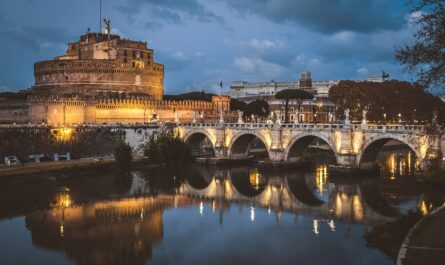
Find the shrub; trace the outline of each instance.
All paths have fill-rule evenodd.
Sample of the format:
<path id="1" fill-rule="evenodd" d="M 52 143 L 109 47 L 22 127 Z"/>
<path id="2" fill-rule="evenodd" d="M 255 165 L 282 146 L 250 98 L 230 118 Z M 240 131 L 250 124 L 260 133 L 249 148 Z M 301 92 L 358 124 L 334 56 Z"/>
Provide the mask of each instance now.
<path id="1" fill-rule="evenodd" d="M 152 136 L 145 146 L 144 153 L 148 158 L 150 162 L 155 163 L 165 163 L 172 164 L 191 161 L 191 150 L 190 146 L 186 143 L 178 136 L 165 133 L 161 133 L 156 138 Z"/>
<path id="2" fill-rule="evenodd" d="M 125 143 L 125 142 L 121 140 L 119 141 L 118 141 L 114 149 L 114 155 L 116 163 L 117 164 L 119 168 L 126 168 L 130 167 L 133 158 L 132 154 L 132 150 L 129 144 Z"/>

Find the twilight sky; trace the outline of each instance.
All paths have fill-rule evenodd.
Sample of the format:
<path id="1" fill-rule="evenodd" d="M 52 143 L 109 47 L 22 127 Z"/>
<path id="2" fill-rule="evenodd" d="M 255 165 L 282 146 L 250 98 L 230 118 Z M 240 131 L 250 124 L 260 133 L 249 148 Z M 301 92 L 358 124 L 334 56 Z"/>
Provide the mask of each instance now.
<path id="1" fill-rule="evenodd" d="M 226 91 L 233 80 L 243 80 L 251 82 L 268 81 L 295 81 L 305 66 L 305 61 L 315 80 L 364 79 L 370 76 L 379 76 L 384 69 L 394 79 L 411 80 L 413 76 L 403 72 L 401 66 L 394 61 L 394 48 L 412 42 L 413 29 L 409 22 L 412 16 L 408 14 L 404 0 L 103 0 L 103 16 L 111 19 L 112 31 L 126 38 L 145 41 L 155 52 L 154 57 L 156 61 L 165 65 L 165 78 L 164 85 L 166 93 L 177 93 L 198 90 L 219 91 L 219 79 L 223 80 Z M 33 62 L 50 59 L 65 52 L 67 42 L 73 42 L 90 27 L 94 32 L 99 30 L 99 0 L 15 0 L 1 2 L 0 11 L 0 91 L 12 91 L 31 86 L 34 82 Z"/>

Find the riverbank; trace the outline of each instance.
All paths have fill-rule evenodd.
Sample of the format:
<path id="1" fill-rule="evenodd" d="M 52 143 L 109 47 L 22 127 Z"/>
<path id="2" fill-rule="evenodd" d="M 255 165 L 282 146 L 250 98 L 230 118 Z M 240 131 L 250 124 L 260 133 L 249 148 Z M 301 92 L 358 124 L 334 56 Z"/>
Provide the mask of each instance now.
<path id="1" fill-rule="evenodd" d="M 441 207 L 437 212 L 424 218 L 413 230 L 406 240 L 406 244 L 404 247 L 406 252 L 404 257 L 397 265 L 416 265 L 420 264 L 437 265 L 441 265 L 445 264 L 445 225 L 445 207 Z"/>
<path id="2" fill-rule="evenodd" d="M 107 158 L 105 159 L 85 159 L 65 161 L 52 161 L 37 163 L 29 163 L 24 165 L 10 166 L 6 166 L 0 167 L 0 177 L 7 176 L 22 175 L 38 173 L 43 172 L 63 170 L 69 170 L 73 168 L 81 168 L 98 166 L 111 165 L 116 161 L 112 158 Z M 144 157 L 138 156 L 133 158 L 133 164 L 136 163 L 136 164 L 144 159 Z"/>

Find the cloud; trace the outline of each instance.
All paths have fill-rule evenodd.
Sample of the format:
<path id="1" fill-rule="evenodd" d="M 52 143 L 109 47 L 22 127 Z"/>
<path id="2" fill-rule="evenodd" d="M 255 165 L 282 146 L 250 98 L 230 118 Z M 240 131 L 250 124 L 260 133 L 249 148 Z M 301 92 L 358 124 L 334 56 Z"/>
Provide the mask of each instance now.
<path id="1" fill-rule="evenodd" d="M 280 66 L 280 65 L 265 61 L 261 59 L 257 58 L 252 58 L 240 57 L 235 59 L 234 66 L 245 73 L 249 74 L 253 74 L 267 78 L 273 78 L 281 76 L 285 71 L 284 67 Z"/>
<path id="2" fill-rule="evenodd" d="M 362 67 L 358 69 L 357 68 L 357 73 L 360 74 L 367 74 L 368 73 L 368 69 L 366 67 Z"/>
<path id="3" fill-rule="evenodd" d="M 0 10 L 0 25 L 2 25 L 0 28 L 0 40 L 7 41 L 14 41 L 24 47 L 30 50 L 37 52 L 45 52 L 50 51 L 55 48 L 59 48 L 64 45 L 70 40 L 72 40 L 72 38 L 64 29 L 56 27 L 48 27 L 36 25 L 15 25 L 7 20 L 2 12 Z"/>
<path id="4" fill-rule="evenodd" d="M 151 21 L 143 23 L 146 27 L 152 29 L 161 27 L 166 24 L 181 24 L 190 19 L 194 19 L 203 22 L 223 22 L 223 18 L 210 11 L 206 7 L 196 0 L 190 0 L 186 1 L 182 0 L 128 0 L 125 2 L 119 2 L 115 4 L 118 11 L 128 16 L 131 16 L 134 20 L 134 16 L 143 12 L 145 21 L 147 18 Z"/>
<path id="5" fill-rule="evenodd" d="M 279 23 L 284 22 L 295 22 L 311 29 L 325 33 L 333 33 L 343 31 L 366 32 L 374 32 L 380 30 L 393 30 L 400 29 L 404 23 L 404 18 L 403 5 L 395 1 L 381 0 L 300 0 L 238 0 L 226 0 L 228 5 L 244 14 L 253 14 L 258 15 Z"/>

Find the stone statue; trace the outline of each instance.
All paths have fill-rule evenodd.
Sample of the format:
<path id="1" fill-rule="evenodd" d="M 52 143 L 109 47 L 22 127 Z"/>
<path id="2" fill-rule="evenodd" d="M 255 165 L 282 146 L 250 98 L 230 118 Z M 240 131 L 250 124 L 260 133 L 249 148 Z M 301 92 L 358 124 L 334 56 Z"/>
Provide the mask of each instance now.
<path id="1" fill-rule="evenodd" d="M 241 124 L 243 123 L 243 111 L 238 111 L 238 123 Z"/>
<path id="2" fill-rule="evenodd" d="M 224 122 L 224 113 L 222 109 L 220 112 L 220 117 L 219 122 L 220 124 L 224 124 L 225 120 Z"/>
<path id="3" fill-rule="evenodd" d="M 175 112 L 175 123 L 179 123 L 179 116 L 178 112 Z"/>
<path id="4" fill-rule="evenodd" d="M 348 108 L 349 109 L 345 109 L 344 114 L 345 118 L 344 123 L 346 125 L 350 125 L 350 121 L 349 117 L 350 109 Z"/>
<path id="5" fill-rule="evenodd" d="M 433 111 L 432 123 L 433 125 L 437 125 L 438 116 L 438 112 L 437 111 Z"/>
<path id="6" fill-rule="evenodd" d="M 105 34 L 110 34 L 111 32 L 111 20 L 109 19 L 103 19 L 105 24 Z"/>
<path id="7" fill-rule="evenodd" d="M 367 107 L 363 109 L 362 114 L 362 125 L 367 125 L 367 115 L 368 109 Z"/>
<path id="8" fill-rule="evenodd" d="M 275 123 L 280 124 L 281 124 L 282 120 L 281 122 L 281 117 L 280 113 L 281 114 L 280 110 L 276 110 L 275 113 L 276 114 L 276 118 Z"/>
<path id="9" fill-rule="evenodd" d="M 294 124 L 298 124 L 299 122 L 299 111 L 298 108 L 295 112 L 294 117 Z"/>

